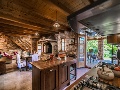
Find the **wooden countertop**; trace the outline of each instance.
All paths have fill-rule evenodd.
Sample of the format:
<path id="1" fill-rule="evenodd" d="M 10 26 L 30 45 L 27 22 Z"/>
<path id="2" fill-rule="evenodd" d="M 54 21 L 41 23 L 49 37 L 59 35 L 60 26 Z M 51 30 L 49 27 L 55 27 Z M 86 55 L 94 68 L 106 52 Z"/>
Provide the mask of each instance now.
<path id="1" fill-rule="evenodd" d="M 63 59 L 59 60 L 55 57 L 55 58 L 52 59 L 54 60 L 42 61 L 42 60 L 31 62 L 31 64 L 41 70 L 49 68 L 55 66 L 65 63 L 70 62 L 76 62 L 76 59 L 75 59 L 71 57 L 61 58 Z"/>

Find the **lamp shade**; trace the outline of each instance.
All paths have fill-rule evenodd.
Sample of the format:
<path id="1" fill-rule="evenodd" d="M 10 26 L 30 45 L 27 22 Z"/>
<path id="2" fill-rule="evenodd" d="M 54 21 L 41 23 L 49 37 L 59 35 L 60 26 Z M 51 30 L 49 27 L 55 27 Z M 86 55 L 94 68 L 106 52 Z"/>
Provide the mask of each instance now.
<path id="1" fill-rule="evenodd" d="M 52 25 L 55 27 L 60 27 L 60 24 L 57 22 L 56 22 Z"/>

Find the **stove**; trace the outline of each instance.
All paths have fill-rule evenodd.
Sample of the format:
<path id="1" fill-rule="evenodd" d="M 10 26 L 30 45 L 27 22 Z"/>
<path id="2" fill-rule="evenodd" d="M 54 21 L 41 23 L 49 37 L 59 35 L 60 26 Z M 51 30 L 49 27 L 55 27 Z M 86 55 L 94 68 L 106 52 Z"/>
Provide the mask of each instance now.
<path id="1" fill-rule="evenodd" d="M 120 88 L 114 86 L 109 84 L 102 81 L 97 77 L 91 76 L 86 75 L 84 79 L 81 80 L 78 84 L 74 85 L 74 87 L 70 90 L 120 90 Z"/>

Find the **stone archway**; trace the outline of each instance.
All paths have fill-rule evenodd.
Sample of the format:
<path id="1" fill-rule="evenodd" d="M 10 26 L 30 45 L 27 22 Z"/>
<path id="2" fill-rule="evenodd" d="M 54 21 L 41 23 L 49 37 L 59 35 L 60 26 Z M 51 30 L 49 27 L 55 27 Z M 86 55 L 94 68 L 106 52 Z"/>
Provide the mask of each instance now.
<path id="1" fill-rule="evenodd" d="M 52 46 L 50 42 L 46 42 L 45 44 L 44 42 L 44 52 L 48 53 L 52 53 Z"/>

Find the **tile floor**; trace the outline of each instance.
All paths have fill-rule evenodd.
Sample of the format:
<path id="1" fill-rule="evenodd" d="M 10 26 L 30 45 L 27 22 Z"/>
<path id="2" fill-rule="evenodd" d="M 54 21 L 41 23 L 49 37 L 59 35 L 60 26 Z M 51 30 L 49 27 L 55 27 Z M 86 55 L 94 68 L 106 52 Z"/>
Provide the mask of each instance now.
<path id="1" fill-rule="evenodd" d="M 21 71 L 23 72 L 17 71 L 12 72 L 2 75 L 0 75 L 0 90 L 32 90 L 32 71 L 31 70 L 29 71 Z M 81 77 L 83 75 L 91 69 L 85 68 L 80 68 L 78 69 L 77 70 L 77 79 Z M 90 67 L 92 67 L 96 65 L 99 61 L 100 60 L 97 60 L 91 63 L 88 61 L 87 60 L 87 65 Z M 108 60 L 103 60 L 103 62 L 107 62 L 109 63 L 112 61 Z M 71 83 L 75 82 L 75 80 L 71 80 L 70 84 L 73 84 Z M 112 62 L 115 63 L 116 63 L 116 61 Z"/>
<path id="2" fill-rule="evenodd" d="M 32 90 L 32 71 L 21 71 L 23 72 L 17 71 L 13 71 L 15 72 L 11 72 L 3 75 L 0 75 L 0 90 Z M 77 69 L 77 79 L 90 70 L 87 68 L 79 68 L 81 69 Z M 69 83 L 73 83 L 75 80 L 73 80 Z"/>
<path id="3" fill-rule="evenodd" d="M 95 60 L 95 61 L 90 63 L 90 61 L 87 61 L 86 64 L 87 66 L 92 68 L 93 67 L 101 61 L 99 60 Z"/>
<path id="4" fill-rule="evenodd" d="M 15 72 L 11 72 L 3 75 L 0 75 L 0 90 L 32 90 L 32 71 L 21 71 L 23 72 L 17 71 L 13 71 Z"/>

